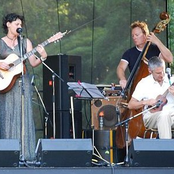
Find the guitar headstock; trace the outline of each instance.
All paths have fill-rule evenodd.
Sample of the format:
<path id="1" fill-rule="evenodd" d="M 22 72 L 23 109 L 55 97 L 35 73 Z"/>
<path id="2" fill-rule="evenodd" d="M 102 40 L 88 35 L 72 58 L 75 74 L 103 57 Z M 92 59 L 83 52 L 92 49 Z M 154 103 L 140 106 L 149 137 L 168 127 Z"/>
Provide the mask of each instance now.
<path id="1" fill-rule="evenodd" d="M 63 35 L 64 37 L 65 35 L 70 33 L 72 31 L 67 31 L 67 30 L 63 33 L 59 32 L 49 38 L 48 41 L 49 43 L 56 42 L 54 43 L 58 42 L 62 37 L 63 39 Z"/>

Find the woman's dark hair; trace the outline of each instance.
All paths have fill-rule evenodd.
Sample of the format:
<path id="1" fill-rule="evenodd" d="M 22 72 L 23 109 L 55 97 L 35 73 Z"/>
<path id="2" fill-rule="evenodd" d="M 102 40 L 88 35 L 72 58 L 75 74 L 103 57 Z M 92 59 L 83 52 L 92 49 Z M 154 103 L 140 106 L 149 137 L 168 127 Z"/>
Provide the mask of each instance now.
<path id="1" fill-rule="evenodd" d="M 9 13 L 11 14 L 7 14 L 7 15 L 3 17 L 2 26 L 5 34 L 7 34 L 8 33 L 7 22 L 12 22 L 18 20 L 16 19 L 20 19 L 22 21 L 22 25 L 24 21 L 24 17 L 19 15 L 15 13 Z"/>

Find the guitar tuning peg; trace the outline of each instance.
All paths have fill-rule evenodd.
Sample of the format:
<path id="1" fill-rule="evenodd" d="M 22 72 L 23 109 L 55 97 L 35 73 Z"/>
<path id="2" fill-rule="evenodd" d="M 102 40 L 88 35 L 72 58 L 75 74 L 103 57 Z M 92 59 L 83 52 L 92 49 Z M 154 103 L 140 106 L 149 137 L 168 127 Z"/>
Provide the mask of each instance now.
<path id="1" fill-rule="evenodd" d="M 59 39 L 60 40 L 55 40 L 54 43 L 57 43 L 61 40 Z"/>

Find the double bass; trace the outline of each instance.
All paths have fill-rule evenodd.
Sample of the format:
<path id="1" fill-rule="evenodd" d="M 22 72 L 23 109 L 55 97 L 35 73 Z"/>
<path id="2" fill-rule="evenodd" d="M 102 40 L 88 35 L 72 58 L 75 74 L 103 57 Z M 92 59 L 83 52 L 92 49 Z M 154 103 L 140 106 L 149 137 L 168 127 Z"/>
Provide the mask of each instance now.
<path id="1" fill-rule="evenodd" d="M 126 86 L 122 91 L 122 98 L 126 99 L 128 103 L 131 98 L 133 91 L 134 91 L 137 84 L 141 79 L 145 77 L 149 74 L 148 69 L 148 59 L 145 57 L 151 42 L 147 42 L 145 45 L 136 62 L 133 69 L 130 74 L 128 78 Z M 128 134 L 130 141 L 138 136 L 139 137 L 143 138 L 145 130 L 144 124 L 143 121 L 141 114 L 140 116 L 134 118 L 129 121 L 128 132 Z M 153 28 L 152 32 L 155 33 L 159 33 L 165 29 L 170 20 L 169 14 L 165 12 L 161 12 L 160 17 L 161 21 Z M 117 127 L 116 139 L 116 143 L 117 147 L 121 149 L 125 147 L 126 144 L 125 139 L 125 126 L 123 125 Z M 121 121 L 123 121 L 130 117 L 132 117 L 142 112 L 142 109 L 133 110 L 129 110 L 129 109 L 125 107 L 124 111 L 122 113 L 121 117 Z"/>

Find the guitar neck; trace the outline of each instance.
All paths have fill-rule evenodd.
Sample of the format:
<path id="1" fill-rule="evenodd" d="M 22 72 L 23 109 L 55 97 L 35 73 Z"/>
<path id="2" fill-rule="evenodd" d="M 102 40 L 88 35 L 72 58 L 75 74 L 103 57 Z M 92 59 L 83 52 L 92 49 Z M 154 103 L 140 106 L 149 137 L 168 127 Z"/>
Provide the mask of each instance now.
<path id="1" fill-rule="evenodd" d="M 37 52 L 37 47 L 34 48 L 29 52 L 25 54 L 24 55 L 22 59 L 18 59 L 13 62 L 16 66 L 17 65 L 25 60 L 35 53 Z M 44 47 L 49 44 L 48 40 L 47 40 L 43 42 L 39 45 L 42 45 Z"/>
<path id="2" fill-rule="evenodd" d="M 50 43 L 55 42 L 56 41 L 57 43 L 57 40 L 61 39 L 64 35 L 70 32 L 71 31 L 67 32 L 67 31 L 63 33 L 61 33 L 59 32 L 48 39 L 40 44 L 41 45 L 44 47 Z M 29 52 L 25 54 L 24 55 L 22 58 L 16 60 L 11 64 L 18 65 L 19 64 L 28 58 L 32 55 L 37 52 L 37 47 L 34 48 L 34 49 Z"/>
<path id="3" fill-rule="evenodd" d="M 166 97 L 169 91 L 168 92 L 168 88 L 162 95 L 162 97 Z M 174 86 L 174 83 L 173 83 L 169 86 Z"/>
<path id="4" fill-rule="evenodd" d="M 24 55 L 23 61 L 30 57 L 32 55 L 37 52 L 36 48 L 38 47 L 35 47 L 34 49 Z M 44 42 L 39 45 L 42 45 L 44 47 L 49 44 L 48 40 L 44 41 Z"/>

